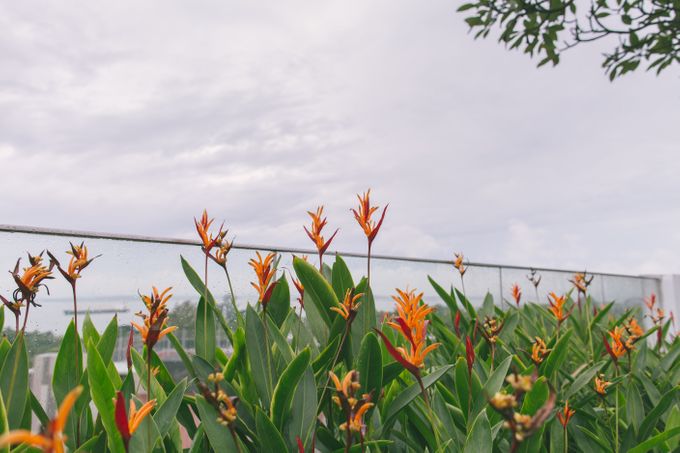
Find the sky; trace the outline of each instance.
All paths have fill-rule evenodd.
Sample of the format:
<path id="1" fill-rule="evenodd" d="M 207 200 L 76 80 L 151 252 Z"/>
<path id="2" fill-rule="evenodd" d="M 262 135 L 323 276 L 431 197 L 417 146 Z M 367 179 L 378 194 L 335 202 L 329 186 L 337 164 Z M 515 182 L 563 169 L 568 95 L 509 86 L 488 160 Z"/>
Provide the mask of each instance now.
<path id="1" fill-rule="evenodd" d="M 375 204 L 390 206 L 373 253 L 447 259 L 460 250 L 472 261 L 642 274 L 680 272 L 680 188 L 678 148 L 680 144 L 679 67 L 672 67 L 659 76 L 641 71 L 610 83 L 601 67 L 603 44 L 572 49 L 557 67 L 535 68 L 537 61 L 489 40 L 473 40 L 454 1 L 235 1 L 76 2 L 64 4 L 29 1 L 0 3 L 0 223 L 132 234 L 194 238 L 193 220 L 204 208 L 227 225 L 240 243 L 311 247 L 301 225 L 309 223 L 306 211 L 325 204 L 330 232 L 340 227 L 333 249 L 362 252 L 366 241 L 348 209 L 356 205 L 356 194 L 370 187 Z"/>

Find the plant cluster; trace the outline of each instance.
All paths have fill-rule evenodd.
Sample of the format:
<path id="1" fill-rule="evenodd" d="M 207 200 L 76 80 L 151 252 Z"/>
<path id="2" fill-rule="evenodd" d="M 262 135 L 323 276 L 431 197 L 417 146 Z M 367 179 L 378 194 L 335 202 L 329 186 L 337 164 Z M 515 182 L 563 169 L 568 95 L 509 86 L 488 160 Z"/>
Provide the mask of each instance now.
<path id="1" fill-rule="evenodd" d="M 480 307 L 474 307 L 466 295 L 464 277 L 471 268 L 461 252 L 450 262 L 462 289 L 446 288 L 429 278 L 441 301 L 424 301 L 424 293 L 412 288 L 395 289 L 393 312 L 378 320 L 369 279 L 371 248 L 385 219 L 386 207 L 378 219 L 368 191 L 361 196 L 353 213 L 367 239 L 366 277 L 357 280 L 339 255 L 329 265 L 323 258 L 338 230 L 325 239 L 323 207 L 309 212 L 312 222 L 305 230 L 318 252 L 318 266 L 295 256 L 291 268 L 285 273 L 278 254 L 257 252 L 250 262 L 257 302 L 236 313 L 235 325 L 226 321 L 208 285 L 211 261 L 226 273 L 231 303 L 237 308 L 228 269 L 228 254 L 233 245 L 222 226 L 216 232 L 206 211 L 195 223 L 204 257 L 202 276 L 181 256 L 181 267 L 200 299 L 195 309 L 195 350 L 185 350 L 175 336 L 170 311 L 172 288 L 141 294 L 139 321 L 133 322 L 127 347 L 127 372 L 120 374 L 112 358 L 119 331 L 116 318 L 100 333 L 87 317 L 78 330 L 76 281 L 91 262 L 85 244 L 70 246 L 70 265 L 63 267 L 54 254 L 29 256 L 26 268 L 18 263 L 11 272 L 17 287 L 2 303 L 15 317 L 15 334 L 0 341 L 0 452 L 145 452 L 459 452 L 675 451 L 680 445 L 680 411 L 678 389 L 680 378 L 680 341 L 671 333 L 672 323 L 651 295 L 646 301 L 646 311 L 595 302 L 588 291 L 593 278 L 583 271 L 572 278 L 573 290 L 565 294 L 550 293 L 547 301 L 538 300 L 541 275 L 534 271 L 526 277 L 537 298 L 530 303 L 518 282 L 508 288 L 511 299 L 497 302 L 488 294 Z M 24 331 L 31 306 L 35 306 L 57 268 L 73 291 L 74 318 L 64 334 L 54 368 L 52 388 L 59 409 L 51 419 L 28 386 L 29 362 Z M 171 341 L 189 376 L 177 382 L 153 347 L 163 337 Z M 231 346 L 224 350 L 215 344 L 218 328 L 228 337 Z M 34 419 L 42 426 L 39 432 L 29 430 Z M 133 348 L 135 335 L 141 338 L 141 351 Z"/>

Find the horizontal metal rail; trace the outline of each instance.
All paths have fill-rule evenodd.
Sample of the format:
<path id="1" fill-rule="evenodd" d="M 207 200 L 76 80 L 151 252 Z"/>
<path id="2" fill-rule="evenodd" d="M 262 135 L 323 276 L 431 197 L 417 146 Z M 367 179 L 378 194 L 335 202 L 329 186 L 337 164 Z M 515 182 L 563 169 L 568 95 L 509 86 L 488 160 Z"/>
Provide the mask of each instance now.
<path id="1" fill-rule="evenodd" d="M 174 245 L 197 246 L 202 244 L 197 240 L 147 236 L 139 235 L 130 235 L 72 230 L 0 224 L 0 232 L 29 234 L 91 239 L 99 239 Z M 584 270 L 562 269 L 543 267 L 497 264 L 478 262 L 467 262 L 466 264 L 473 267 L 499 269 L 528 270 L 532 269 L 543 272 L 551 272 L 572 273 L 580 272 Z M 232 248 L 244 250 L 264 250 L 283 253 L 316 255 L 316 250 L 296 248 L 235 243 Z M 453 260 L 434 259 L 372 254 L 371 259 L 421 263 L 453 265 Z M 614 277 L 632 278 L 650 280 L 660 280 L 656 277 L 604 272 L 588 272 L 596 275 Z M 336 253 L 342 256 L 358 258 L 367 258 L 365 253 L 335 251 L 330 253 Z"/>

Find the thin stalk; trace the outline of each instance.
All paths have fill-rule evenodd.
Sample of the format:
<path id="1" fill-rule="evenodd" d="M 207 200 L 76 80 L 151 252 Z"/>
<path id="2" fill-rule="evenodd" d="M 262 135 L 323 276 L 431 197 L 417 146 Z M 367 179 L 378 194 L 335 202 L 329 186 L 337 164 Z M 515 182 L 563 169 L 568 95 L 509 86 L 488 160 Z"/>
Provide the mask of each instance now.
<path id="1" fill-rule="evenodd" d="M 234 428 L 230 423 L 229 428 L 234 441 L 235 447 L 236 445 L 237 451 L 238 453 L 242 453 L 242 451 L 238 441 L 236 433 Z"/>
<path id="2" fill-rule="evenodd" d="M 427 416 L 432 428 L 435 435 L 435 440 L 437 448 L 441 443 L 438 426 L 436 423 L 436 419 L 429 401 L 429 398 L 426 391 L 419 373 L 415 375 L 415 376 L 421 389 L 421 393 L 424 401 L 427 408 Z"/>
<path id="3" fill-rule="evenodd" d="M 371 250 L 372 244 L 370 240 L 369 240 L 368 244 L 367 259 L 367 287 L 371 288 L 370 287 L 370 279 L 371 259 Z"/>
<path id="4" fill-rule="evenodd" d="M 270 354 L 270 347 L 268 337 L 268 324 L 266 316 L 266 305 L 263 305 L 262 316 L 262 320 L 264 331 L 264 335 L 265 347 L 267 355 L 267 367 L 269 371 L 267 377 L 268 387 L 271 391 L 273 389 L 273 385 L 271 381 L 271 370 L 272 364 Z"/>
<path id="5" fill-rule="evenodd" d="M 151 382 L 152 367 L 151 366 L 151 348 L 147 346 L 147 402 L 151 401 L 152 397 Z M 147 444 L 151 446 L 151 440 L 152 436 L 151 429 L 151 424 L 147 424 Z"/>
<path id="6" fill-rule="evenodd" d="M 567 427 L 566 424 L 563 428 L 564 438 L 564 453 L 568 453 L 568 438 Z"/>
<path id="7" fill-rule="evenodd" d="M 615 453 L 619 453 L 619 387 L 617 384 L 615 391 L 615 449 Z M 618 367 L 616 367 L 615 377 L 618 377 L 619 372 L 618 371 Z"/>
<path id="8" fill-rule="evenodd" d="M 318 254 L 319 256 L 319 271 L 323 276 L 323 271 L 322 262 L 323 254 L 320 250 Z"/>
<path id="9" fill-rule="evenodd" d="M 80 369 L 79 338 L 77 316 L 77 301 L 76 280 L 74 279 L 71 284 L 72 288 L 73 297 L 74 313 L 74 329 L 75 327 L 74 345 L 76 372 L 77 374 Z M 79 416 L 76 422 L 76 446 L 79 447 L 80 445 L 80 418 Z M 80 379 L 80 376 L 77 377 Z"/>
<path id="10" fill-rule="evenodd" d="M 224 268 L 228 284 L 232 306 L 235 312 L 235 316 L 240 320 L 241 319 L 241 315 L 236 304 L 236 301 L 230 276 L 226 264 L 225 264 Z"/>
<path id="11" fill-rule="evenodd" d="M 345 447 L 345 453 L 349 453 L 352 443 L 352 435 L 350 427 L 351 419 L 351 414 L 348 413 L 346 416 L 346 426 Z"/>
<path id="12" fill-rule="evenodd" d="M 300 311 L 297 326 L 297 331 L 295 339 L 295 353 L 297 354 L 299 349 L 300 335 L 302 319 L 302 311 L 303 309 L 301 304 L 300 307 Z"/>
<path id="13" fill-rule="evenodd" d="M 19 319 L 19 315 L 17 312 L 15 315 L 15 340 L 18 335 L 19 331 L 19 326 L 20 322 Z"/>
<path id="14" fill-rule="evenodd" d="M 23 325 L 21 331 L 22 335 L 25 334 L 29 312 L 31 304 L 30 301 L 26 301 L 26 311 L 25 313 Z"/>

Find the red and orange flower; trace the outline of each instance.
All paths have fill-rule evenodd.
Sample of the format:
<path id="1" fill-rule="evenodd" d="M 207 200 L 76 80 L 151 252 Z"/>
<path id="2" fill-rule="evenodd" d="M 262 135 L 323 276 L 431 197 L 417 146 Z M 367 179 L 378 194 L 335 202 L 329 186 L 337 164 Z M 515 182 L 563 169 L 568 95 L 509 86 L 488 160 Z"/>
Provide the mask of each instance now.
<path id="1" fill-rule="evenodd" d="M 348 430 L 352 432 L 365 433 L 365 425 L 363 418 L 367 411 L 375 405 L 370 402 L 372 397 L 368 394 L 364 394 L 357 398 L 360 387 L 358 373 L 354 370 L 350 370 L 345 376 L 342 381 L 330 370 L 329 375 L 335 385 L 336 395 L 332 399 L 344 412 L 346 421 L 339 425 L 340 430 L 344 431 Z"/>
<path id="2" fill-rule="evenodd" d="M 327 224 L 327 219 L 323 215 L 324 206 L 319 206 L 316 211 L 317 212 L 308 211 L 308 215 L 312 218 L 312 223 L 310 229 L 305 226 L 303 227 L 308 236 L 314 243 L 317 249 L 320 261 L 319 265 L 321 269 L 323 255 L 340 229 L 336 229 L 335 231 L 327 241 L 322 234 L 322 230 Z"/>
<path id="3" fill-rule="evenodd" d="M 276 285 L 276 281 L 274 281 L 275 271 L 273 267 L 274 260 L 277 255 L 273 252 L 269 253 L 263 258 L 260 252 L 256 252 L 256 258 L 250 259 L 249 264 L 253 269 L 257 278 L 257 282 L 251 282 L 251 284 L 258 294 L 258 302 L 266 309 L 274 289 Z"/>
<path id="4" fill-rule="evenodd" d="M 559 296 L 555 293 L 551 292 L 548 297 L 549 297 L 549 310 L 554 316 L 558 323 L 558 326 L 562 324 L 570 315 L 573 310 L 567 312 L 565 309 L 566 300 L 566 296 L 563 295 Z"/>
<path id="5" fill-rule="evenodd" d="M 115 411 L 115 420 L 118 430 L 122 437 L 127 451 L 129 447 L 129 442 L 132 436 L 138 428 L 145 417 L 149 415 L 155 406 L 156 399 L 145 402 L 138 410 L 133 399 L 129 400 L 129 416 L 126 410 L 125 399 L 122 392 L 118 391 L 116 396 Z"/>
<path id="6" fill-rule="evenodd" d="M 335 307 L 331 307 L 330 310 L 337 312 L 341 316 L 348 322 L 351 323 L 355 317 L 357 313 L 358 309 L 361 304 L 359 301 L 363 296 L 363 293 L 355 293 L 355 289 L 347 289 L 343 301 L 340 305 Z"/>
<path id="7" fill-rule="evenodd" d="M 384 220 L 388 205 L 383 208 L 381 216 L 377 223 L 372 217 L 375 212 L 379 210 L 379 206 L 371 206 L 370 201 L 370 188 L 362 195 L 356 195 L 359 202 L 358 209 L 351 209 L 357 222 L 364 232 L 368 240 L 369 250 L 379 231 Z"/>
<path id="8" fill-rule="evenodd" d="M 518 308 L 520 305 L 520 301 L 522 296 L 522 292 L 520 286 L 516 283 L 512 285 L 511 290 L 511 294 Z"/>
<path id="9" fill-rule="evenodd" d="M 169 292 L 172 288 L 168 287 L 160 293 L 156 287 L 152 287 L 152 293 L 149 295 L 140 295 L 148 313 L 140 312 L 136 314 L 144 320 L 141 325 L 134 322 L 130 323 L 140 332 L 143 341 L 147 348 L 152 349 L 157 342 L 165 336 L 178 328 L 175 326 L 167 326 L 168 316 L 168 312 L 167 303 L 172 296 Z"/>
<path id="10" fill-rule="evenodd" d="M 560 423 L 563 427 L 565 429 L 571 418 L 572 418 L 576 411 L 570 408 L 568 400 L 566 400 L 563 410 L 557 413 L 557 417 Z"/>

